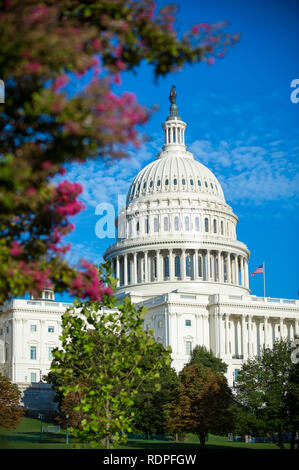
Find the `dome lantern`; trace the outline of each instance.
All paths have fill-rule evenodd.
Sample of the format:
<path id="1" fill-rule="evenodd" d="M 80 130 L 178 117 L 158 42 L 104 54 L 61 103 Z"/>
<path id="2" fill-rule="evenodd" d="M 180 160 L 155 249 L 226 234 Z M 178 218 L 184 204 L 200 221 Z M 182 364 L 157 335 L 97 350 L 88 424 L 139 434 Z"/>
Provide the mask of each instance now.
<path id="1" fill-rule="evenodd" d="M 178 113 L 178 108 L 176 104 L 176 99 L 177 93 L 174 85 L 173 85 L 169 95 L 169 99 L 171 104 L 169 109 L 170 113 L 166 120 L 162 125 L 164 132 L 164 143 L 163 150 L 176 147 L 186 149 L 185 144 L 185 139 L 184 132 L 185 134 L 186 123 L 182 121 Z"/>

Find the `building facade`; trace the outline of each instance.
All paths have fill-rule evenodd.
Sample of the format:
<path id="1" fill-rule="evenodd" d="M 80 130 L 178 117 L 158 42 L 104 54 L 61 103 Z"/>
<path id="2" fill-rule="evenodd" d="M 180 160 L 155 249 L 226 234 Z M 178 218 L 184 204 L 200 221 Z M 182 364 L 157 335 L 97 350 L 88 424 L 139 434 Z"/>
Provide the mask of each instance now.
<path id="1" fill-rule="evenodd" d="M 172 349 L 173 366 L 179 372 L 188 361 L 193 348 L 197 345 L 203 345 L 228 364 L 227 381 L 232 385 L 243 362 L 253 356 L 259 356 L 263 347 L 271 347 L 277 338 L 287 338 L 291 340 L 299 333 L 299 302 L 295 300 L 260 297 L 251 294 L 249 287 L 248 262 L 250 253 L 246 245 L 237 239 L 236 228 L 238 220 L 232 209 L 226 202 L 220 183 L 212 172 L 193 157 L 184 144 L 186 124 L 179 116 L 175 98 L 172 93 L 169 115 L 162 126 L 164 134 L 164 146 L 156 159 L 139 172 L 129 189 L 126 206 L 119 216 L 117 222 L 118 233 L 116 242 L 107 248 L 104 258 L 112 262 L 118 283 L 115 294 L 121 299 L 128 295 L 135 304 L 147 306 L 147 313 L 145 321 L 145 329 L 154 329 L 156 340 Z M 0 372 L 24 388 L 40 381 L 50 368 L 52 349 L 59 345 L 61 316 L 69 304 L 54 301 L 54 292 L 44 291 L 41 299 L 13 300 L 0 307 Z"/>

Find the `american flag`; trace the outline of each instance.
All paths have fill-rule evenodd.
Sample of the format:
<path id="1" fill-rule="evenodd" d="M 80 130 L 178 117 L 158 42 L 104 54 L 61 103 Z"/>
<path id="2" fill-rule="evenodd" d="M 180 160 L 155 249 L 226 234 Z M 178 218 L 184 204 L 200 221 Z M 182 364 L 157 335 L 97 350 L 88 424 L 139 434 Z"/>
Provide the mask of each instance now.
<path id="1" fill-rule="evenodd" d="M 255 275 L 256 274 L 260 273 L 264 273 L 264 263 L 262 263 L 255 271 L 251 273 L 251 277 Z"/>

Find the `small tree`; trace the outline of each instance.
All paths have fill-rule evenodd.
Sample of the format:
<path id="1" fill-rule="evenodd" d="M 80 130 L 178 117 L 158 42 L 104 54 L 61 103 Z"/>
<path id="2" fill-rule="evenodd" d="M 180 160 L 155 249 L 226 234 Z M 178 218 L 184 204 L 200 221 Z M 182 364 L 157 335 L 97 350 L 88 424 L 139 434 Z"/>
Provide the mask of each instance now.
<path id="1" fill-rule="evenodd" d="M 189 363 L 190 365 L 194 365 L 211 369 L 213 372 L 222 374 L 226 373 L 227 369 L 227 364 L 220 359 L 216 357 L 212 350 L 208 351 L 205 346 L 197 345 L 192 351 L 191 357 Z"/>
<path id="2" fill-rule="evenodd" d="M 11 383 L 8 378 L 0 374 L 0 426 L 1 426 L 8 430 L 12 430 L 16 428 L 19 423 L 23 418 L 24 414 L 24 410 L 20 405 L 20 399 L 21 393 L 16 385 Z"/>
<path id="3" fill-rule="evenodd" d="M 179 381 L 177 373 L 169 364 L 163 367 L 160 372 L 160 377 L 145 381 L 135 399 L 134 406 L 135 414 L 134 425 L 137 430 L 142 431 L 148 434 L 164 434 L 166 431 L 165 425 L 166 417 L 166 411 L 165 406 L 168 402 L 173 400 L 177 396 L 179 389 Z M 157 391 L 157 384 L 159 388 Z"/>
<path id="4" fill-rule="evenodd" d="M 199 438 L 202 448 L 204 448 L 207 434 L 211 432 L 218 433 L 226 432 L 232 428 L 232 415 L 230 408 L 232 401 L 232 393 L 227 383 L 226 379 L 222 374 L 213 372 L 211 369 L 194 365 L 188 365 L 179 373 L 181 384 L 180 395 L 168 406 L 168 426 L 172 427 L 174 423 L 179 431 L 196 433 Z"/>
<path id="5" fill-rule="evenodd" d="M 235 388 L 236 394 L 235 398 L 238 404 L 235 408 L 237 423 L 237 431 L 247 433 L 252 432 L 265 435 L 280 448 L 284 448 L 282 434 L 285 431 L 291 431 L 294 437 L 299 428 L 299 407 L 298 403 L 299 391 L 299 371 L 298 364 L 292 363 L 291 356 L 291 345 L 289 341 L 285 340 L 275 341 L 273 349 L 264 349 L 260 357 L 248 360 L 242 367 L 238 375 Z M 275 438 L 275 432 L 278 436 L 278 439 Z"/>
<path id="6" fill-rule="evenodd" d="M 53 351 L 54 359 L 50 368 L 56 375 L 56 380 L 61 384 L 59 388 L 65 396 L 74 393 L 80 395 L 80 403 L 73 409 L 84 413 L 84 417 L 77 428 L 70 428 L 74 435 L 84 442 L 88 442 L 93 446 L 101 445 L 104 440 L 106 448 L 114 447 L 127 438 L 126 433 L 130 431 L 134 416 L 132 408 L 136 395 L 143 382 L 158 377 L 162 367 L 171 362 L 170 353 L 156 343 L 151 332 L 146 333 L 143 328 L 144 308 L 137 308 L 125 297 L 123 304 L 117 304 L 115 297 L 106 295 L 100 305 L 97 301 L 83 303 L 76 300 L 75 307 L 69 309 L 62 317 L 62 349 Z M 142 368 L 145 357 L 147 365 L 146 369 Z"/>

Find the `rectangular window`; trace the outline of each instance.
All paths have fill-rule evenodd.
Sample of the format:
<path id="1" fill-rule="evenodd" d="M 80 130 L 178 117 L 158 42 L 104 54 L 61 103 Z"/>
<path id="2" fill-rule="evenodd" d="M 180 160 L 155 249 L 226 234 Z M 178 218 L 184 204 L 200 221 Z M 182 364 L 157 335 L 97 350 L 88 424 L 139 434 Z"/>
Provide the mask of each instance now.
<path id="1" fill-rule="evenodd" d="M 31 373 L 30 376 L 30 380 L 32 383 L 36 383 L 37 381 L 37 377 L 36 373 Z"/>
<path id="2" fill-rule="evenodd" d="M 36 358 L 36 348 L 35 346 L 31 346 L 30 349 L 30 359 L 35 360 Z"/>
<path id="3" fill-rule="evenodd" d="M 158 328 L 162 328 L 162 322 L 160 319 L 158 322 Z"/>
<path id="4" fill-rule="evenodd" d="M 54 326 L 49 326 L 48 329 L 49 334 L 50 333 L 54 333 Z"/>
<path id="5" fill-rule="evenodd" d="M 154 220 L 154 232 L 158 232 L 159 230 L 159 221 L 157 217 L 155 217 Z"/>
<path id="6" fill-rule="evenodd" d="M 6 332 L 7 333 L 9 333 L 9 327 L 7 325 Z"/>
<path id="7" fill-rule="evenodd" d="M 191 355 L 192 349 L 192 342 L 190 341 L 186 341 L 186 353 L 187 355 Z"/>
<path id="8" fill-rule="evenodd" d="M 37 326 L 35 325 L 30 325 L 30 331 L 32 332 L 36 332 L 37 330 Z"/>
<path id="9" fill-rule="evenodd" d="M 190 327 L 191 325 L 191 320 L 185 320 L 185 326 Z"/>
<path id="10" fill-rule="evenodd" d="M 53 347 L 49 347 L 48 350 L 48 359 L 52 361 L 53 359 L 53 349 L 54 349 Z"/>

